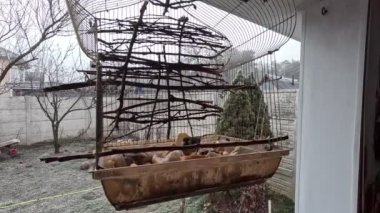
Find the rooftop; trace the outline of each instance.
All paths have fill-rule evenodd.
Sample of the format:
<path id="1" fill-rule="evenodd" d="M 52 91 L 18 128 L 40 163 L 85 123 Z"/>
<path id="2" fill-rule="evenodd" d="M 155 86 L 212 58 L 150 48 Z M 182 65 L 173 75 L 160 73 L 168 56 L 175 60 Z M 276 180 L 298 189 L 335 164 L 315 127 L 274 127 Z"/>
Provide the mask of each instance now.
<path id="1" fill-rule="evenodd" d="M 16 58 L 18 55 L 15 53 L 11 51 L 4 48 L 0 47 L 0 58 L 6 59 L 10 60 Z"/>

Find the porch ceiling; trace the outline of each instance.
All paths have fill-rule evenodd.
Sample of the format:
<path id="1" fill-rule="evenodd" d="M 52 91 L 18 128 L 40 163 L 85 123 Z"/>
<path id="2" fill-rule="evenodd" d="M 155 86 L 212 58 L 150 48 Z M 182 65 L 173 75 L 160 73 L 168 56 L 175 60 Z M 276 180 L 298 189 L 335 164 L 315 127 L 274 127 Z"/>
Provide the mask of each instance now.
<path id="1" fill-rule="evenodd" d="M 202 1 L 217 8 L 225 11 L 245 19 L 253 22 L 261 26 L 268 28 L 274 25 L 276 23 L 270 22 L 269 23 L 267 18 L 263 18 L 259 15 L 260 11 L 255 12 L 249 11 L 251 12 L 244 11 L 244 7 L 241 6 L 236 9 L 232 11 L 231 10 L 231 5 L 237 5 L 244 0 L 204 0 Z M 301 17 L 298 10 L 304 7 L 304 4 L 305 0 L 294 0 L 296 9 L 297 11 L 297 24 L 293 35 L 292 38 L 296 40 L 300 41 L 301 37 Z M 288 5 L 284 5 L 284 7 L 282 8 L 275 8 L 278 9 L 283 9 L 283 10 L 288 12 L 288 18 L 292 15 L 289 13 L 293 11 L 288 9 Z M 251 4 L 255 5 L 259 1 L 249 0 L 245 4 Z M 268 2 L 273 1 L 281 1 L 279 0 L 268 0 Z M 263 14 L 264 17 L 267 14 Z"/>

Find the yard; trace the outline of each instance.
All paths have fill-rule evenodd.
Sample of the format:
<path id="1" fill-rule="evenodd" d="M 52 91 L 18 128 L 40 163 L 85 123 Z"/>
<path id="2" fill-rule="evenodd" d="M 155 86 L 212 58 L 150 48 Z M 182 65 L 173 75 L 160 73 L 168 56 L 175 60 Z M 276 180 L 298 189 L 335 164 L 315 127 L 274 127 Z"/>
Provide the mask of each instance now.
<path id="1" fill-rule="evenodd" d="M 0 212 L 32 212 L 36 213 L 49 212 L 57 212 L 61 213 L 66 212 L 116 212 L 109 203 L 104 195 L 100 182 L 93 180 L 90 173 L 80 170 L 80 166 L 83 160 L 78 160 L 60 163 L 54 163 L 46 164 L 39 161 L 39 157 L 53 153 L 53 148 L 52 144 L 43 143 L 27 147 L 20 147 L 18 157 L 7 159 L 2 159 L 0 163 L 0 183 L 1 187 L 0 198 Z M 173 201 L 159 205 L 152 205 L 142 209 L 133 210 L 128 212 L 176 212 L 180 206 L 180 201 Z M 89 142 L 76 142 L 64 144 L 61 151 L 72 152 L 86 152 L 92 150 L 93 143 Z"/>

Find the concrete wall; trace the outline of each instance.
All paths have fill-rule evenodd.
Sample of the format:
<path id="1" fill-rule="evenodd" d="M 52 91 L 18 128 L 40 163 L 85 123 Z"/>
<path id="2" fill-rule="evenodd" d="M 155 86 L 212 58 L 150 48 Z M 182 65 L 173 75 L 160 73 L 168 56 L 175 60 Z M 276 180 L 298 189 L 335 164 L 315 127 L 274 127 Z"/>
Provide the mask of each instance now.
<path id="1" fill-rule="evenodd" d="M 309 1 L 305 9 L 303 20 L 304 35 L 302 45 L 302 64 L 300 106 L 300 114 L 298 118 L 297 169 L 296 200 L 296 213 L 352 213 L 357 212 L 357 199 L 359 152 L 363 79 L 366 33 L 366 24 L 368 0 L 350 0 L 318 1 Z M 321 8 L 325 3 L 328 10 L 326 16 L 321 15 Z"/>
<path id="2" fill-rule="evenodd" d="M 35 97 L 28 96 L 20 97 L 14 97 L 0 96 L 0 141 L 6 141 L 11 139 L 18 138 L 21 140 L 21 144 L 28 145 L 47 140 L 52 140 L 53 137 L 50 122 L 41 109 L 38 104 Z M 64 120 L 61 125 L 60 136 L 63 137 L 74 137 L 76 136 L 90 125 L 90 129 L 87 133 L 88 138 L 94 136 L 95 118 L 93 110 L 91 112 L 87 111 L 79 111 L 69 114 Z M 61 114 L 69 106 L 63 104 Z M 80 102 L 78 107 L 84 104 Z"/>
<path id="3" fill-rule="evenodd" d="M 0 96 L 0 141 L 4 141 L 16 138 L 20 139 L 22 144 L 29 145 L 34 143 L 52 139 L 52 132 L 50 123 L 39 106 L 35 98 L 29 96 L 19 97 L 14 97 Z M 290 149 L 290 155 L 283 159 L 277 172 L 268 182 L 272 189 L 289 197 L 294 199 L 295 159 L 295 155 L 294 150 L 295 144 L 295 137 L 297 98 L 298 91 L 292 90 L 275 93 L 266 92 L 264 99 L 270 108 L 279 110 L 280 114 L 273 114 L 271 122 L 274 134 L 276 130 L 275 124 L 279 125 L 281 122 L 281 135 L 289 134 L 289 140 L 280 143 L 279 145 Z M 61 137 L 71 137 L 76 136 L 91 123 L 91 126 L 86 136 L 92 138 L 95 134 L 95 119 L 94 110 L 90 111 L 80 111 L 70 114 L 63 122 L 61 128 Z M 216 123 L 216 118 L 210 118 L 201 122 L 193 122 L 195 135 L 214 134 Z M 187 122 L 177 122 L 173 129 L 173 136 L 180 132 L 190 132 Z M 210 100 L 217 102 L 217 93 L 203 93 L 201 99 L 199 94 L 194 94 L 194 99 Z M 276 106 L 270 104 L 271 97 L 275 95 L 279 102 L 278 104 L 276 100 Z M 161 128 L 162 136 L 166 134 L 166 128 Z M 138 136 L 144 139 L 144 130 Z M 63 112 L 67 106 L 62 106 Z M 153 138 L 158 137 L 153 133 Z M 195 126 L 199 124 L 202 126 Z"/>

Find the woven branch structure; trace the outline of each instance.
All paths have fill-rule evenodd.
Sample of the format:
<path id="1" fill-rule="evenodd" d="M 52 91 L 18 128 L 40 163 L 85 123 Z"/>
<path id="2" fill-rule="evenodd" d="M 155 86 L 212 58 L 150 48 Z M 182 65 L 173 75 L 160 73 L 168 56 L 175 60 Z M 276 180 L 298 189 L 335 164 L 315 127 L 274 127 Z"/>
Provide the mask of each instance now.
<path id="1" fill-rule="evenodd" d="M 249 85 L 232 85 L 231 76 L 236 76 L 236 67 L 255 61 L 273 53 L 289 40 L 294 30 L 296 21 L 294 4 L 292 0 L 206 0 L 200 1 L 194 0 L 66 0 L 81 49 L 94 61 L 94 69 L 82 71 L 89 75 L 99 74 L 86 83 L 59 86 L 53 89 L 66 89 L 103 84 L 96 89 L 102 90 L 101 114 L 105 121 L 103 129 L 107 129 L 105 137 L 107 142 L 118 137 L 128 137 L 142 131 L 145 139 L 164 137 L 157 135 L 157 129 L 163 129 L 165 138 L 169 139 L 174 135 L 173 128 L 183 126 L 193 135 L 195 123 L 217 117 L 224 111 L 221 104 L 203 98 L 201 94 L 210 93 L 219 93 L 225 91 L 252 90 L 261 87 L 263 82 L 258 78 Z M 269 76 L 267 72 L 260 77 Z M 151 135 L 155 130 L 156 136 Z"/>

